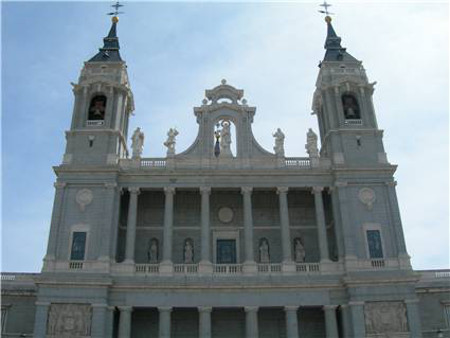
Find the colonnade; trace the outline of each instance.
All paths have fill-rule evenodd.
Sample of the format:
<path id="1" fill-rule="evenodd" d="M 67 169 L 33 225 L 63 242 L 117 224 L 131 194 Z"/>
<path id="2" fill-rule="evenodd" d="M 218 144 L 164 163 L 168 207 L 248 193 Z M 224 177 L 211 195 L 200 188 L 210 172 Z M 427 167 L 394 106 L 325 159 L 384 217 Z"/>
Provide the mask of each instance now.
<path id="1" fill-rule="evenodd" d="M 255 265 L 253 232 L 254 233 L 252 209 L 252 198 L 253 188 L 248 186 L 240 188 L 243 196 L 244 233 L 245 249 L 243 260 L 244 266 L 252 270 Z M 173 228 L 174 196 L 177 190 L 173 187 L 166 187 L 164 190 L 165 196 L 164 217 L 163 240 L 163 249 L 161 265 L 169 267 L 172 263 Z M 290 227 L 287 194 L 288 196 L 288 187 L 278 187 L 277 191 L 279 202 L 282 255 L 283 263 L 289 266 L 293 262 L 291 250 L 291 242 Z M 211 244 L 210 235 L 210 203 L 211 187 L 200 187 L 201 201 L 201 256 L 200 265 L 212 263 L 210 246 Z M 126 238 L 125 258 L 124 263 L 134 263 L 134 258 L 136 235 L 136 228 L 139 188 L 131 186 L 128 190 L 130 195 L 129 201 Z M 322 194 L 323 187 L 312 187 L 311 191 L 314 196 L 315 210 L 320 258 L 321 263 L 329 261 L 329 253 L 325 217 Z"/>

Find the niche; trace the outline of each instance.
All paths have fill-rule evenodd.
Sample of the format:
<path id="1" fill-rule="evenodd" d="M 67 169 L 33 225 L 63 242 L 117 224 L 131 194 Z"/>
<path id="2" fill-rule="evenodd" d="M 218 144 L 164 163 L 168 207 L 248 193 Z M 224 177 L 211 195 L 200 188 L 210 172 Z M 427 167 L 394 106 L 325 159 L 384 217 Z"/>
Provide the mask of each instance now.
<path id="1" fill-rule="evenodd" d="M 107 99 L 106 96 L 102 95 L 97 95 L 92 98 L 89 108 L 88 120 L 95 121 L 104 120 L 105 116 L 106 103 Z"/>
<path id="2" fill-rule="evenodd" d="M 217 121 L 215 126 L 214 137 L 214 153 L 215 157 L 222 158 L 233 158 L 236 153 L 236 129 L 233 123 L 230 119 L 224 118 Z"/>
<path id="3" fill-rule="evenodd" d="M 342 97 L 342 102 L 344 113 L 345 118 L 346 120 L 353 119 L 361 119 L 360 110 L 357 99 L 353 95 L 349 94 L 344 94 Z"/>

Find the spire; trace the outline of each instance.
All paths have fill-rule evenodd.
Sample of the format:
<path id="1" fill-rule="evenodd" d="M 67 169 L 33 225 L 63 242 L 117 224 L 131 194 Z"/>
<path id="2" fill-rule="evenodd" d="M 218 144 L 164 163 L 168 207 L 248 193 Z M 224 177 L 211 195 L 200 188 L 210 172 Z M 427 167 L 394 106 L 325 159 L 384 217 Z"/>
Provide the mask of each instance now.
<path id="1" fill-rule="evenodd" d="M 91 58 L 88 62 L 121 62 L 122 60 L 119 51 L 120 47 L 116 31 L 117 29 L 117 24 L 119 20 L 117 16 L 112 16 L 112 25 L 110 30 L 107 36 L 103 39 L 104 45 L 95 56 Z"/>
<path id="2" fill-rule="evenodd" d="M 351 61 L 358 62 L 355 58 L 345 51 L 347 50 L 341 46 L 341 39 L 336 33 L 331 23 L 332 19 L 328 14 L 325 18 L 327 25 L 327 36 L 324 47 L 326 51 L 323 61 L 336 61 L 353 62 Z"/>

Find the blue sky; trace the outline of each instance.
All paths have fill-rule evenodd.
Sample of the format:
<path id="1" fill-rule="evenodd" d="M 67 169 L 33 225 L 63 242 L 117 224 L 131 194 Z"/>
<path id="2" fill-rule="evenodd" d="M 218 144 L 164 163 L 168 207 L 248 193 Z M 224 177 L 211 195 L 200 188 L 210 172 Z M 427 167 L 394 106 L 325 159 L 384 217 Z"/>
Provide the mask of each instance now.
<path id="1" fill-rule="evenodd" d="M 136 104 L 135 115 L 131 121 L 130 130 L 140 126 L 145 134 L 144 157 L 164 156 L 165 133 L 174 125 L 179 131 L 177 151 L 181 152 L 194 141 L 197 128 L 191 107 L 201 105 L 205 90 L 214 87 L 224 78 L 231 84 L 244 90 L 249 104 L 257 107 L 253 128 L 258 142 L 270 151 L 273 146 L 272 132 L 279 126 L 286 135 L 286 156 L 305 156 L 304 144 L 308 127 L 318 130 L 315 116 L 310 115 L 318 62 L 322 58 L 326 27 L 315 2 L 220 2 L 127 2 L 118 27 L 122 57 L 126 60 Z M 407 243 L 414 269 L 449 268 L 449 143 L 448 2 L 427 3 L 407 2 L 349 2 L 336 1 L 333 8 L 335 29 L 350 53 L 363 62 L 371 81 L 377 81 L 374 102 L 380 128 L 385 130 L 384 143 L 390 162 L 400 165 L 396 174 L 398 195 Z M 110 21 L 106 15 L 112 2 L 2 2 L 2 271 L 40 271 L 46 248 L 53 200 L 55 176 L 51 168 L 61 162 L 65 144 L 64 132 L 70 125 L 73 101 L 70 82 L 76 82 L 83 63 L 96 53 L 109 29 Z"/>

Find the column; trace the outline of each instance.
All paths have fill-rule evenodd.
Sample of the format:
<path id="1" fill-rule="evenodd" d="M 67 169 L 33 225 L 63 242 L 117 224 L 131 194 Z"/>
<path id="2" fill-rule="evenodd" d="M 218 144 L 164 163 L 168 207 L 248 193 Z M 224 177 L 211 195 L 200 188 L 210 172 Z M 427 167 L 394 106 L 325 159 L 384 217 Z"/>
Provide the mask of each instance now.
<path id="1" fill-rule="evenodd" d="M 343 337 L 351 337 L 352 333 L 351 317 L 350 308 L 348 304 L 342 304 L 341 307 L 342 323 Z"/>
<path id="2" fill-rule="evenodd" d="M 353 328 L 353 336 L 351 337 L 366 337 L 365 326 L 364 306 L 364 302 L 360 301 L 362 302 L 349 302 L 351 316 L 351 320 Z"/>
<path id="3" fill-rule="evenodd" d="M 118 338 L 130 338 L 131 332 L 131 317 L 132 309 L 134 309 L 130 306 L 119 306 L 120 313 L 119 322 L 119 327 Z"/>
<path id="4" fill-rule="evenodd" d="M 394 230 L 395 238 L 396 242 L 396 246 L 399 257 L 407 258 L 409 262 L 409 256 L 406 248 L 402 225 L 396 192 L 395 190 L 396 182 L 390 182 L 385 184 L 387 184 L 388 204 L 391 214 L 392 226 Z"/>
<path id="5" fill-rule="evenodd" d="M 172 253 L 173 221 L 173 210 L 174 200 L 175 188 L 171 187 L 164 188 L 165 194 L 165 208 L 164 219 L 163 242 L 163 259 L 162 263 L 168 265 L 172 265 Z"/>
<path id="6" fill-rule="evenodd" d="M 51 224 L 48 243 L 47 252 L 46 256 L 44 261 L 50 260 L 54 260 L 56 258 L 57 238 L 59 226 L 61 219 L 61 215 L 63 207 L 64 193 L 64 189 L 67 185 L 64 183 L 57 182 L 54 184 L 55 190 L 55 197 L 53 206 Z"/>
<path id="7" fill-rule="evenodd" d="M 201 199 L 201 263 L 211 264 L 210 251 L 210 199 L 211 187 L 200 187 Z"/>
<path id="8" fill-rule="evenodd" d="M 417 299 L 412 299 L 410 300 L 405 300 L 406 307 L 407 311 L 407 319 L 411 337 L 417 338 L 421 338 L 422 336 L 421 322 L 419 310 L 419 300 Z"/>
<path id="9" fill-rule="evenodd" d="M 287 306 L 283 309 L 285 310 L 286 326 L 287 338 L 299 338 L 298 325 L 297 312 L 299 307 L 297 306 Z"/>
<path id="10" fill-rule="evenodd" d="M 105 338 L 113 338 L 113 333 L 114 319 L 114 315 L 115 307 L 113 306 L 108 306 L 106 309 L 105 329 Z"/>
<path id="11" fill-rule="evenodd" d="M 138 200 L 138 196 L 140 192 L 139 188 L 135 187 L 129 187 L 130 198 L 129 203 L 127 224 L 126 239 L 125 262 L 126 263 L 134 264 L 135 243 L 136 235 L 136 226 L 137 214 Z"/>
<path id="12" fill-rule="evenodd" d="M 105 304 L 92 304 L 92 313 L 91 338 L 104 338 L 105 336 L 106 317 L 107 305 Z"/>
<path id="13" fill-rule="evenodd" d="M 160 307 L 159 309 L 158 307 L 159 313 L 159 338 L 170 338 L 171 334 L 171 317 L 172 307 Z"/>
<path id="14" fill-rule="evenodd" d="M 253 307 L 245 307 L 246 321 L 246 338 L 258 338 L 258 307 L 251 306 Z"/>
<path id="15" fill-rule="evenodd" d="M 329 255 L 327 235 L 326 229 L 325 218 L 323 203 L 322 195 L 323 187 L 312 187 L 312 191 L 314 195 L 315 204 L 316 220 L 317 226 L 319 247 L 320 253 L 320 258 L 321 262 L 329 261 Z"/>
<path id="16" fill-rule="evenodd" d="M 112 240 L 111 235 L 113 231 L 114 208 L 116 201 L 116 193 L 117 183 L 106 183 L 105 188 L 106 192 L 104 200 L 105 204 L 104 209 L 104 213 L 105 217 L 104 221 L 103 228 L 99 234 L 100 249 L 99 256 L 99 260 L 110 261 L 111 247 L 111 242 Z"/>
<path id="17" fill-rule="evenodd" d="M 324 305 L 323 308 L 325 316 L 326 332 L 326 337 L 329 338 L 339 338 L 338 327 L 337 325 L 336 312 L 337 305 Z"/>
<path id="18" fill-rule="evenodd" d="M 280 221 L 281 231 L 282 253 L 283 263 L 292 263 L 291 250 L 291 242 L 290 229 L 288 207 L 288 202 L 287 198 L 288 188 L 286 187 L 277 187 L 277 193 L 279 196 L 279 201 Z"/>
<path id="19" fill-rule="evenodd" d="M 251 265 L 255 264 L 254 258 L 253 241 L 253 230 L 252 207 L 252 203 L 251 199 L 252 189 L 251 187 L 244 187 L 240 190 L 243 196 L 244 229 L 245 251 L 245 259 L 244 264 Z"/>
<path id="20" fill-rule="evenodd" d="M 50 303 L 46 302 L 36 302 L 35 320 L 34 327 L 34 338 L 46 338 L 47 319 L 50 305 Z"/>
<path id="21" fill-rule="evenodd" d="M 204 338 L 210 338 L 211 336 L 211 317 L 212 307 L 200 307 L 198 308 L 199 312 L 199 337 Z"/>

